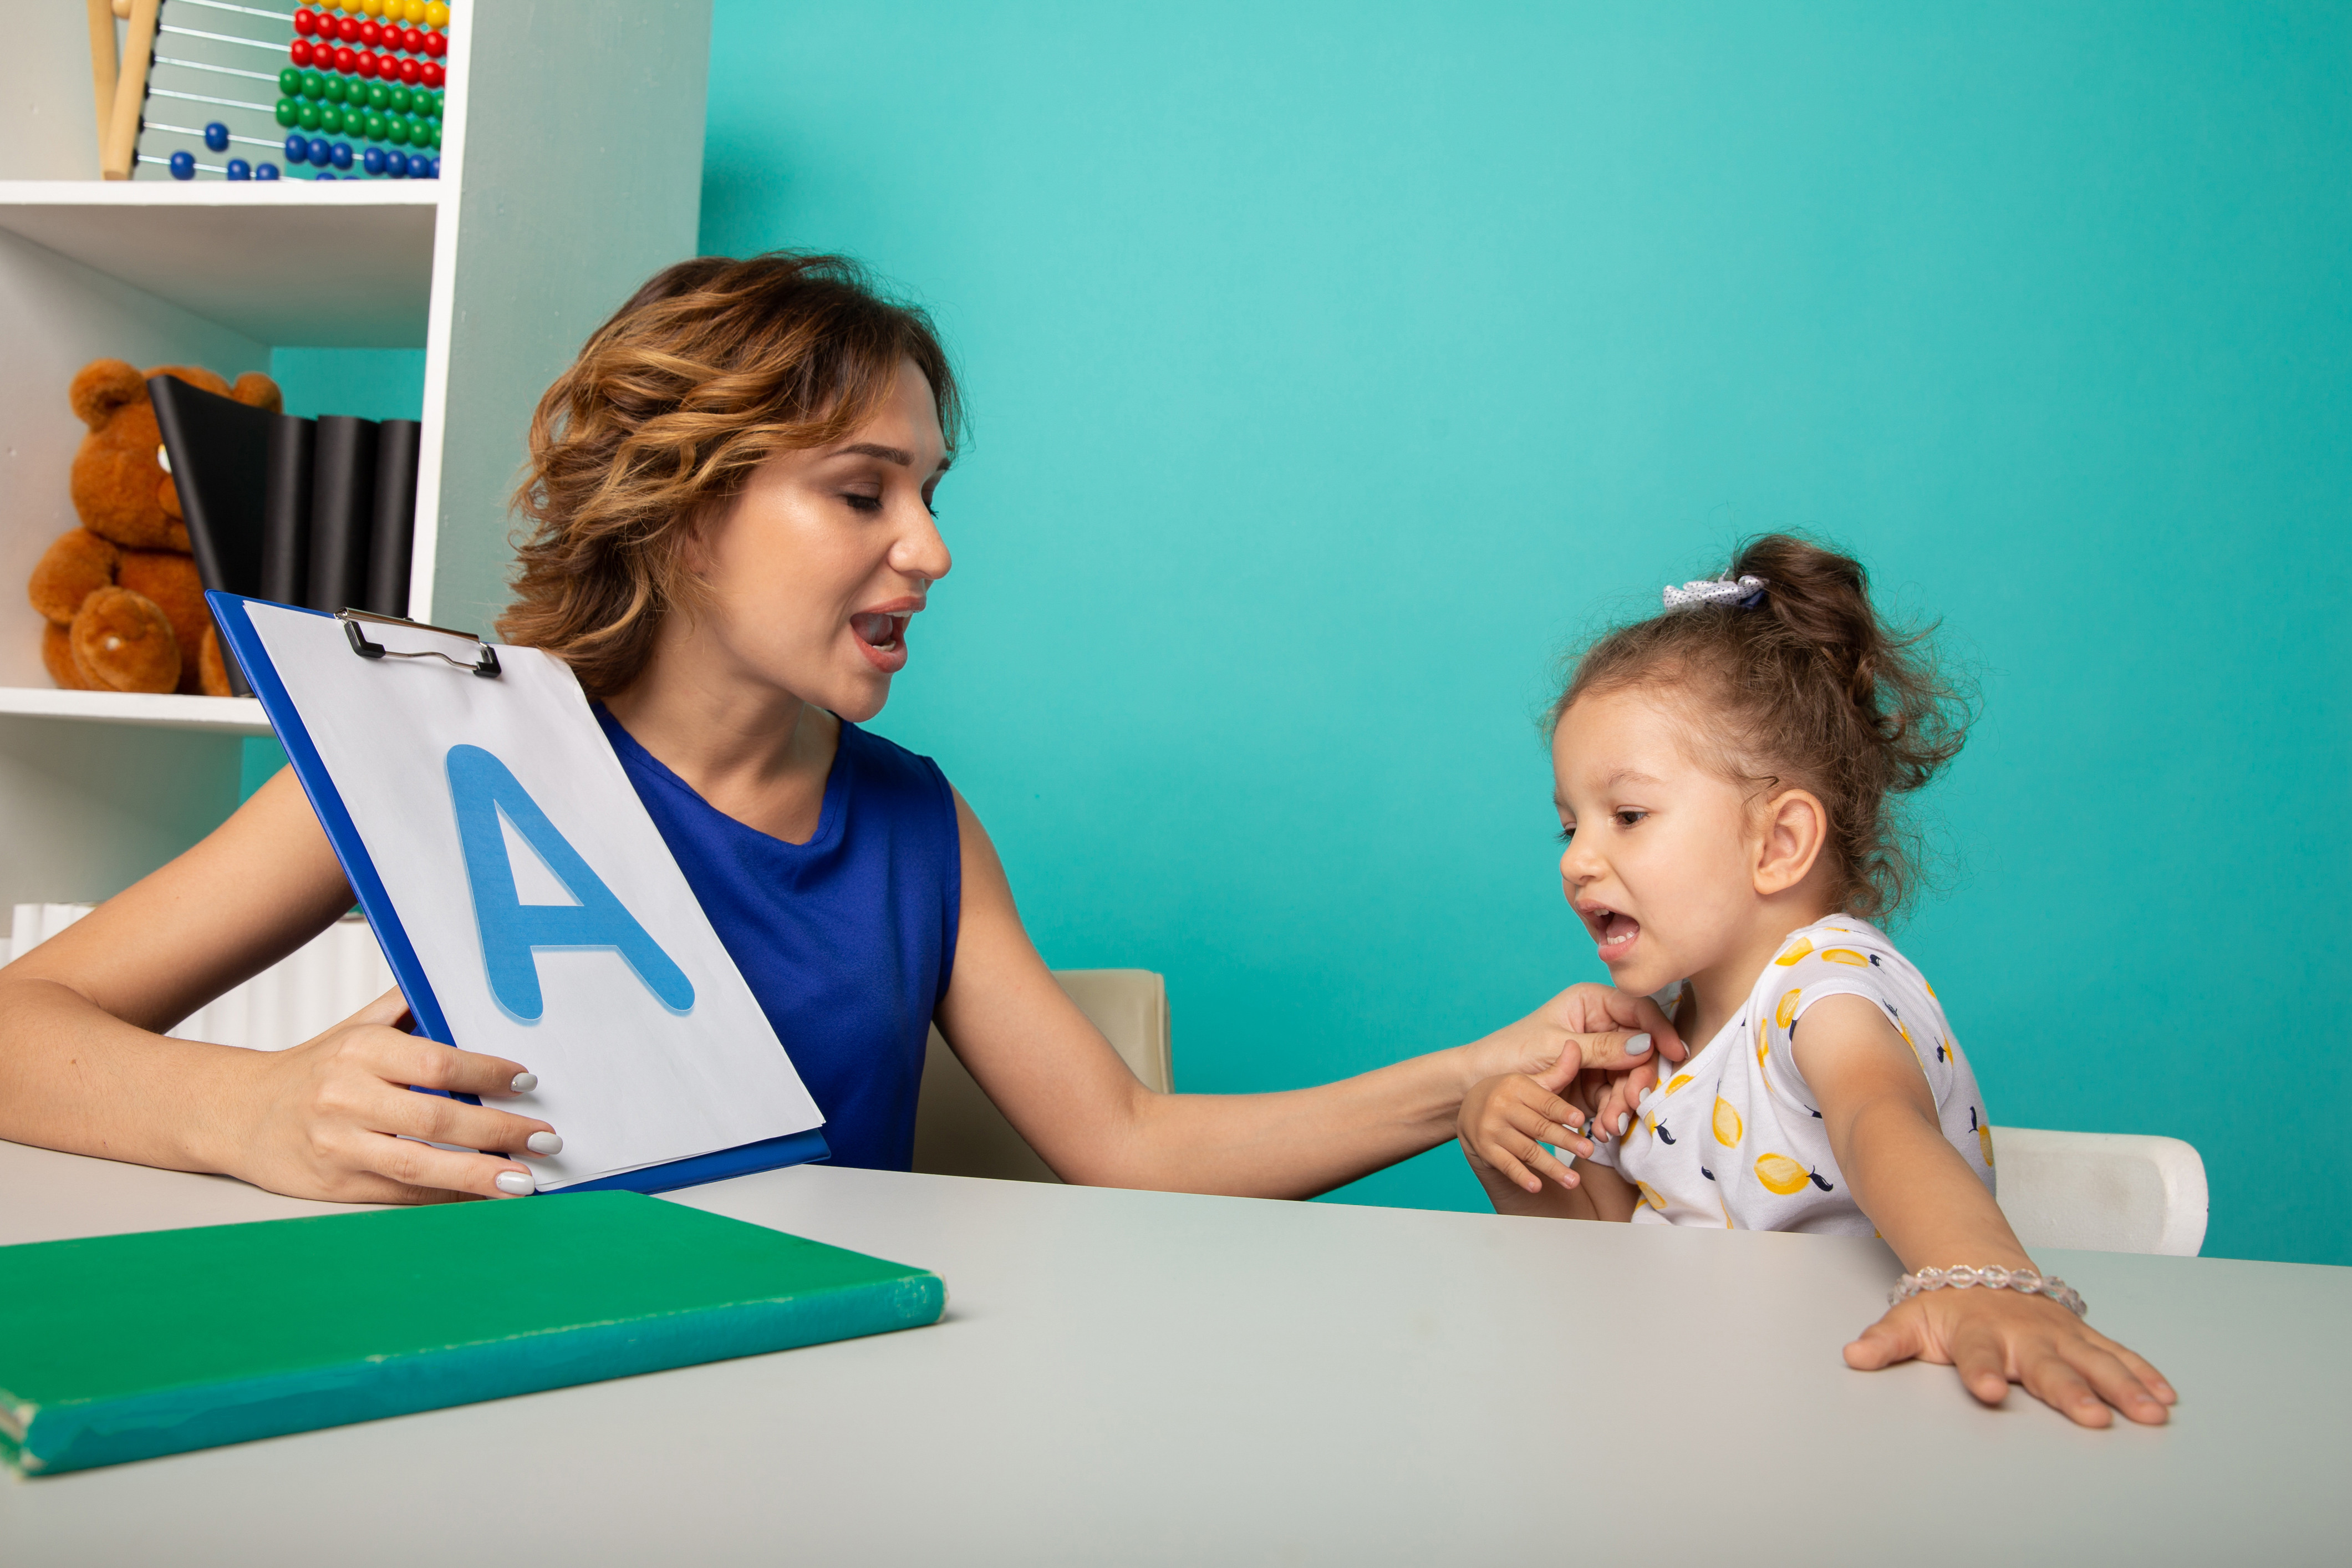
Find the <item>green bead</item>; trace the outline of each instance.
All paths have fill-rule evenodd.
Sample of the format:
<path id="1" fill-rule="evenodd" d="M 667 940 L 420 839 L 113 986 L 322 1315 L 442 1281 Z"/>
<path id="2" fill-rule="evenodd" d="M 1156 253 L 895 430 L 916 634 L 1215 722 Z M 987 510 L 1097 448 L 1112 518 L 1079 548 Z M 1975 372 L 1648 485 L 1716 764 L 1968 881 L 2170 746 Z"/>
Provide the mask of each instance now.
<path id="1" fill-rule="evenodd" d="M 431 149 L 437 152 L 442 146 L 442 129 L 440 123 L 436 121 L 426 122 L 424 131 L 425 144 Z"/>
<path id="2" fill-rule="evenodd" d="M 324 98 L 330 103 L 339 105 L 346 101 L 349 86 L 343 76 L 336 75 L 328 78 L 325 82 Z"/>
<path id="3" fill-rule="evenodd" d="M 317 70 L 306 70 L 302 75 L 302 83 L 300 96 L 315 100 L 323 100 L 326 79 Z"/>
<path id="4" fill-rule="evenodd" d="M 275 107 L 275 118 L 280 126 L 292 128 L 298 121 L 301 106 L 291 98 L 280 98 Z"/>
<path id="5" fill-rule="evenodd" d="M 320 114 L 321 130 L 328 135 L 341 135 L 345 131 L 346 120 L 343 110 L 331 103 L 322 109 Z"/>
<path id="6" fill-rule="evenodd" d="M 322 115 L 320 107 L 316 103 L 306 101 L 299 107 L 299 123 L 305 132 L 317 132 L 321 128 Z"/>
<path id="7" fill-rule="evenodd" d="M 389 91 L 389 106 L 392 110 L 403 114 L 412 111 L 414 95 L 409 88 L 404 85 L 394 85 Z"/>
<path id="8" fill-rule="evenodd" d="M 370 109 L 363 116 L 364 137 L 369 141 L 381 142 L 386 139 L 387 123 L 384 116 Z"/>
<path id="9" fill-rule="evenodd" d="M 391 88 L 380 80 L 368 86 L 366 92 L 367 104 L 372 109 L 381 112 L 391 106 Z"/>
<path id="10" fill-rule="evenodd" d="M 302 91 L 303 71 L 289 65 L 278 73 L 278 83 L 281 95 L 289 98 L 299 97 Z"/>
<path id="11" fill-rule="evenodd" d="M 406 146 L 411 142 L 414 122 L 404 117 L 394 116 L 388 120 L 386 127 L 386 139 L 394 146 Z"/>
<path id="12" fill-rule="evenodd" d="M 439 121 L 444 118 L 443 114 L 444 94 L 437 90 L 425 92 L 426 102 L 422 111 L 433 121 Z"/>

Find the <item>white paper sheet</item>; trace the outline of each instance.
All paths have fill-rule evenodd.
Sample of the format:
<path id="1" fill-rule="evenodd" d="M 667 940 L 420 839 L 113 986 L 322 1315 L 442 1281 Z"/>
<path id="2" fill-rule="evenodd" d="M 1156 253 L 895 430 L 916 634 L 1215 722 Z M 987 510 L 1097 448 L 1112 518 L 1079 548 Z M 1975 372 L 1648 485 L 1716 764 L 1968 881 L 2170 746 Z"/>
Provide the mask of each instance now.
<path id="1" fill-rule="evenodd" d="M 533 1094 L 489 1102 L 546 1119 L 566 1140 L 561 1156 L 527 1158 L 545 1189 L 808 1130 L 824 1121 L 769 1023 L 705 916 L 564 665 L 533 649 L 499 648 L 503 675 L 484 679 L 436 659 L 363 659 L 353 654 L 339 620 L 260 605 L 246 609 L 352 819 L 460 1047 L 523 1062 L 541 1080 Z M 544 1012 L 530 1022 L 500 1006 L 488 979 L 446 763 L 457 745 L 478 746 L 503 763 L 556 828 L 692 984 L 691 1007 L 672 1012 L 617 951 L 540 949 L 533 953 Z M 576 901 L 501 815 L 520 902 L 545 906 Z M 368 626 L 369 637 L 395 650 L 436 648 L 470 665 L 478 647 L 465 639 Z"/>

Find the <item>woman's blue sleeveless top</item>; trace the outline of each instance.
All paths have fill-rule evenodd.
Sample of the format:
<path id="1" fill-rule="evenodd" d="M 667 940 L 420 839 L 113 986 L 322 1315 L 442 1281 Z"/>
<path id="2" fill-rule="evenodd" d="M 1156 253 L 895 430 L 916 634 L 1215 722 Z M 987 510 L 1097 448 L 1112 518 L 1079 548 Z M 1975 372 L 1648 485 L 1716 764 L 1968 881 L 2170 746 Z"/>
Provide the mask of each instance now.
<path id="1" fill-rule="evenodd" d="M 614 751 L 717 933 L 743 975 L 826 1121 L 823 1131 L 837 1165 L 904 1170 L 910 1165 L 918 1095 L 931 1015 L 947 992 L 955 950 L 961 903 L 960 835 L 952 793 L 936 763 L 844 721 L 816 829 L 806 845 L 788 844 L 723 815 L 646 750 L 599 704 L 595 710 Z"/>

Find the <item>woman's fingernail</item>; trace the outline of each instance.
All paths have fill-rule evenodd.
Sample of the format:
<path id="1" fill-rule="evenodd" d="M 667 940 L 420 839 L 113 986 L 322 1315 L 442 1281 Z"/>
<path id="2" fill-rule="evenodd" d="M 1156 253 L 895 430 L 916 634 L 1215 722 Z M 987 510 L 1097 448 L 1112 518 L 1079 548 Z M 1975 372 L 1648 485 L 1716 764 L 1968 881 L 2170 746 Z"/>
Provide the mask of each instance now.
<path id="1" fill-rule="evenodd" d="M 499 1173 L 494 1183 L 500 1191 L 515 1195 L 529 1195 L 536 1191 L 535 1178 L 528 1172 L 511 1170 Z"/>
<path id="2" fill-rule="evenodd" d="M 510 1091 L 517 1093 L 525 1093 L 535 1089 L 538 1080 L 535 1074 L 526 1071 L 514 1076 L 510 1082 Z"/>
<path id="3" fill-rule="evenodd" d="M 1652 1044 L 1652 1037 L 1646 1032 L 1631 1037 L 1625 1043 L 1624 1051 L 1627 1056 L 1638 1056 L 1648 1053 Z"/>
<path id="4" fill-rule="evenodd" d="M 1621 1113 L 1618 1121 L 1616 1130 L 1619 1135 L 1622 1136 L 1630 1126 L 1632 1119 L 1630 1113 Z"/>
<path id="5" fill-rule="evenodd" d="M 527 1140 L 527 1146 L 531 1152 L 544 1155 L 553 1155 L 561 1152 L 564 1145 L 562 1138 L 551 1131 L 532 1133 Z"/>

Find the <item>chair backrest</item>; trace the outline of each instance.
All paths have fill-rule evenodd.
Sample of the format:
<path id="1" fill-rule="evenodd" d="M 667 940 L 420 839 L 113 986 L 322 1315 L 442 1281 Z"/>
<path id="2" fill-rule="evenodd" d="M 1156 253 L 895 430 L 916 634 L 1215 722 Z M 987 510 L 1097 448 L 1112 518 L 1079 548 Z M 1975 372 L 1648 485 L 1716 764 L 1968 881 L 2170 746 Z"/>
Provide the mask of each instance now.
<path id="1" fill-rule="evenodd" d="M 2000 1205 L 2024 1247 L 2196 1256 L 2201 1247 L 2208 1222 L 2208 1190 L 2202 1160 L 2191 1145 L 2172 1138 L 1995 1127 L 1991 1131 Z"/>
<path id="2" fill-rule="evenodd" d="M 984 1093 L 935 1028 L 930 1035 L 919 1101 L 913 1169 L 932 1173 L 1046 1182 L 1059 1181 Z M 1172 1089 L 1170 1019 L 1163 976 L 1142 969 L 1055 971 L 1055 978 L 1145 1086 L 1163 1093 Z"/>

